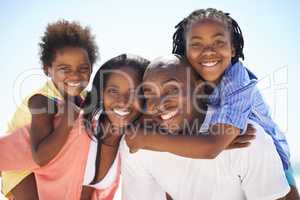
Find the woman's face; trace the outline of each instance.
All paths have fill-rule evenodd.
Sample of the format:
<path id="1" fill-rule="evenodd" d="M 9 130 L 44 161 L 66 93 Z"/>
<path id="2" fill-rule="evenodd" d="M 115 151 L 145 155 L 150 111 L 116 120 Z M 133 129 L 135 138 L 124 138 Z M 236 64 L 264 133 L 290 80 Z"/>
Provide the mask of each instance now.
<path id="1" fill-rule="evenodd" d="M 131 123 L 139 116 L 142 106 L 143 102 L 139 95 L 138 87 L 141 83 L 142 78 L 140 74 L 133 68 L 128 66 L 124 66 L 116 70 L 108 71 L 106 75 L 107 77 L 103 94 L 103 100 L 105 113 L 106 113 L 108 118 L 113 125 L 119 127 L 123 127 Z"/>
<path id="2" fill-rule="evenodd" d="M 143 90 L 146 102 L 146 111 L 151 118 L 161 127 L 171 132 L 177 131 L 182 129 L 185 123 L 190 123 L 194 116 L 196 110 L 193 104 L 193 94 L 190 92 L 194 91 L 196 83 L 195 76 L 191 76 L 191 71 L 188 67 L 179 65 L 177 66 L 168 66 L 158 67 L 151 69 L 147 71 L 144 77 Z"/>

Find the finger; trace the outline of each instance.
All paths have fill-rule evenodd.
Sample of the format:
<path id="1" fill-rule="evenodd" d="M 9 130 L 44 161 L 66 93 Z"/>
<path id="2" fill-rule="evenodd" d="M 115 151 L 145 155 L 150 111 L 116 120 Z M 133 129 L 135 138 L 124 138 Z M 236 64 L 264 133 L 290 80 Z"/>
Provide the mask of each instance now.
<path id="1" fill-rule="evenodd" d="M 243 136 L 239 136 L 232 142 L 235 143 L 243 143 L 248 142 L 255 139 L 256 137 L 256 135 L 241 135 Z"/>
<path id="2" fill-rule="evenodd" d="M 252 124 L 248 124 L 247 127 L 246 134 L 252 133 L 256 133 L 256 129 L 255 128 Z"/>
<path id="3" fill-rule="evenodd" d="M 231 145 L 226 149 L 232 149 L 241 148 L 245 148 L 251 145 L 251 143 L 249 142 L 245 142 L 247 143 L 236 143 Z"/>
<path id="4" fill-rule="evenodd" d="M 131 149 L 128 151 L 132 154 L 137 152 L 139 150 L 137 149 Z"/>

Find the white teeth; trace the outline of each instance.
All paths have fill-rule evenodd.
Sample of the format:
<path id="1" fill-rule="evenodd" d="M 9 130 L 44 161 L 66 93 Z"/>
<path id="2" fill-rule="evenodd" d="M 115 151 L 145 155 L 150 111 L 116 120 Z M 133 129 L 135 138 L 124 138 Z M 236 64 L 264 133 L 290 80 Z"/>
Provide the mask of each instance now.
<path id="1" fill-rule="evenodd" d="M 122 116 L 122 117 L 127 115 L 131 113 L 130 112 L 129 110 L 113 109 L 113 112 L 120 116 Z"/>
<path id="2" fill-rule="evenodd" d="M 173 111 L 172 111 L 166 114 L 161 115 L 161 117 L 163 120 L 167 120 L 170 119 L 175 116 L 178 112 L 177 110 Z"/>
<path id="3" fill-rule="evenodd" d="M 80 86 L 80 82 L 68 82 L 67 85 L 72 87 L 76 87 Z"/>
<path id="4" fill-rule="evenodd" d="M 217 64 L 218 62 L 219 61 L 216 61 L 212 62 L 202 62 L 201 64 L 206 67 L 211 67 Z"/>

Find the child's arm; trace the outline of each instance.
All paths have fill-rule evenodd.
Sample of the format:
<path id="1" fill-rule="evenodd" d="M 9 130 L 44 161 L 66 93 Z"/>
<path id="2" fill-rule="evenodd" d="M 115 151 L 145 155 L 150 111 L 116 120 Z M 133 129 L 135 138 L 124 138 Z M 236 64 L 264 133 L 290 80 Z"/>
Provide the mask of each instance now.
<path id="1" fill-rule="evenodd" d="M 180 156 L 192 158 L 207 159 L 213 159 L 231 143 L 239 134 L 239 129 L 236 128 L 229 125 L 218 125 L 213 130 L 214 132 L 207 135 L 191 135 L 193 136 L 185 135 L 164 135 L 156 132 L 149 133 L 149 130 L 146 134 L 142 133 L 133 134 L 131 135 L 135 137 L 130 137 L 131 134 L 126 136 L 126 141 L 131 150 L 132 151 L 140 149 L 146 149 L 156 151 L 167 152 L 175 154 Z M 228 134 L 223 134 L 226 130 Z M 140 129 L 139 131 L 145 131 Z"/>
<path id="2" fill-rule="evenodd" d="M 162 134 L 155 132 L 150 133 L 148 130 L 147 133 L 142 132 L 146 130 L 138 130 L 136 134 L 130 133 L 126 135 L 126 141 L 132 153 L 136 152 L 140 149 L 144 149 L 156 151 L 167 152 L 175 154 L 180 156 L 192 158 L 208 159 L 212 159 L 216 157 L 219 153 L 225 149 L 240 148 L 249 146 L 249 141 L 255 138 L 255 130 L 252 126 L 248 126 L 245 136 L 239 136 L 239 129 L 223 126 L 228 131 L 224 134 L 220 134 L 225 130 L 213 130 L 215 134 L 201 135 L 194 136 L 184 135 L 168 135 Z"/>
<path id="3" fill-rule="evenodd" d="M 30 133 L 30 137 L 32 145 L 32 152 L 33 158 L 36 163 L 41 166 L 45 165 L 55 157 L 59 152 L 67 140 L 69 133 L 72 128 L 74 122 L 78 116 L 78 111 L 76 111 L 73 105 L 67 100 L 64 106 L 62 116 L 58 126 L 54 128 L 54 117 L 57 111 L 56 103 L 48 98 L 44 96 L 38 94 L 30 98 L 28 103 L 32 116 L 32 120 Z M 52 111 L 48 108 L 55 108 L 55 112 Z"/>

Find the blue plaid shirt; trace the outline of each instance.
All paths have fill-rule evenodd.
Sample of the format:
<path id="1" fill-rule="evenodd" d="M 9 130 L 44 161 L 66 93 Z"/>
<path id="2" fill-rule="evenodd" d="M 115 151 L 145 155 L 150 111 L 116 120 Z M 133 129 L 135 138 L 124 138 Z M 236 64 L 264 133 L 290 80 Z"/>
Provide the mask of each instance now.
<path id="1" fill-rule="evenodd" d="M 240 62 L 237 62 L 226 70 L 220 82 L 209 97 L 209 104 L 215 108 L 210 125 L 213 125 L 219 123 L 231 125 L 241 129 L 241 135 L 246 131 L 248 118 L 261 125 L 264 129 L 272 138 L 283 163 L 284 169 L 288 168 L 290 164 L 290 154 L 285 135 L 281 132 L 276 124 L 271 117 L 269 109 L 257 87 L 256 88 L 257 81 L 257 77 Z"/>

